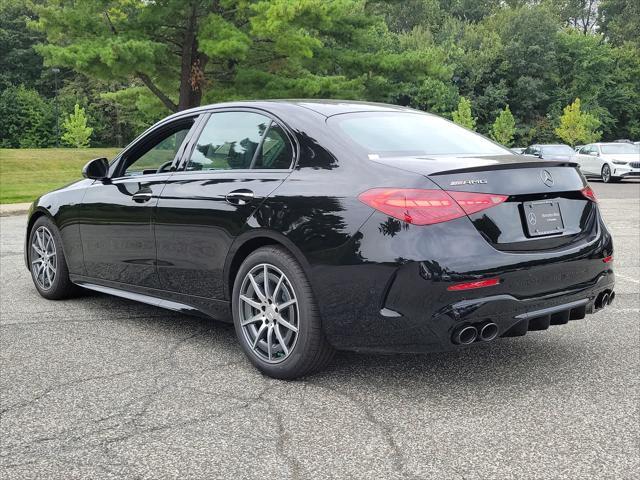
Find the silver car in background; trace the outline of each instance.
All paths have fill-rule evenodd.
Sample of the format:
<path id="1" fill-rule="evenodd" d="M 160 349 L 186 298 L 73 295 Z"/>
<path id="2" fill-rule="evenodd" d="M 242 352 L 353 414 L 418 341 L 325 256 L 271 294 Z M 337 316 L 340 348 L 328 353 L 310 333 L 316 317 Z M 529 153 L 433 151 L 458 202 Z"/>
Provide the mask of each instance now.
<path id="1" fill-rule="evenodd" d="M 604 183 L 616 182 L 628 177 L 640 177 L 640 145 L 620 142 L 621 143 L 594 143 L 583 146 L 579 151 L 575 159 L 584 175 L 588 177 L 600 177 Z"/>

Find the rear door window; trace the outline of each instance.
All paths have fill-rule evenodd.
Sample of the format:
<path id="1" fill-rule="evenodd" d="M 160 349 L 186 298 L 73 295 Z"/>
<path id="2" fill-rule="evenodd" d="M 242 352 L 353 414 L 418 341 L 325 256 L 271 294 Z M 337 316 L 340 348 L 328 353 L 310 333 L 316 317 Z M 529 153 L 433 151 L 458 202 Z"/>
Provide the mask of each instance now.
<path id="1" fill-rule="evenodd" d="M 219 112 L 211 115 L 197 141 L 186 167 L 187 171 L 210 171 L 244 169 L 289 169 L 292 162 L 292 148 L 287 136 L 282 128 L 268 117 L 257 113 L 243 111 L 241 112 Z"/>
<path id="2" fill-rule="evenodd" d="M 262 145 L 256 157 L 256 161 L 253 168 L 260 169 L 287 169 L 291 166 L 293 154 L 291 145 L 283 129 L 278 125 L 273 122 L 265 135 Z"/>

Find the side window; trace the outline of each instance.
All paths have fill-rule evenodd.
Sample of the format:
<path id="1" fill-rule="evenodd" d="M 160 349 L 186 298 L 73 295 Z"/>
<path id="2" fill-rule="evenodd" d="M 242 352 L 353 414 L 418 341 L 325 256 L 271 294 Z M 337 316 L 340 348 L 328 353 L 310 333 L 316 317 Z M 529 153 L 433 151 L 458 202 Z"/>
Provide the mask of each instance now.
<path id="1" fill-rule="evenodd" d="M 187 166 L 187 170 L 215 170 L 246 169 L 250 168 L 255 153 L 260 143 L 261 138 L 270 123 L 270 119 L 262 115 L 248 112 L 223 112 L 212 114 L 198 140 Z"/>
<path id="2" fill-rule="evenodd" d="M 122 176 L 130 176 L 157 173 L 168 170 L 189 131 L 193 124 L 193 119 L 189 119 L 186 123 L 182 122 L 174 127 L 169 129 L 158 136 L 141 145 L 139 149 L 135 149 L 127 158 Z"/>
<path id="3" fill-rule="evenodd" d="M 265 136 L 259 153 L 257 156 L 255 164 L 253 168 L 260 169 L 288 169 L 291 165 L 293 152 L 289 141 L 284 131 L 279 125 L 272 123 Z"/>

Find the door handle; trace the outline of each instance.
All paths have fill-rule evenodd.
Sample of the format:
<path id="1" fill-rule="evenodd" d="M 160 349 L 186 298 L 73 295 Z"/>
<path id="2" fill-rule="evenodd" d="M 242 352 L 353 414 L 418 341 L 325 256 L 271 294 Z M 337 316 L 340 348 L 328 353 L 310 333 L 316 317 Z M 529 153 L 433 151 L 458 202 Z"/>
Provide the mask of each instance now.
<path id="1" fill-rule="evenodd" d="M 245 205 L 253 200 L 255 196 L 253 191 L 246 189 L 239 189 L 228 193 L 225 197 L 226 202 L 233 205 Z"/>
<path id="2" fill-rule="evenodd" d="M 132 200 L 138 203 L 143 203 L 148 201 L 152 199 L 153 194 L 151 191 L 147 190 L 141 190 L 132 195 Z"/>

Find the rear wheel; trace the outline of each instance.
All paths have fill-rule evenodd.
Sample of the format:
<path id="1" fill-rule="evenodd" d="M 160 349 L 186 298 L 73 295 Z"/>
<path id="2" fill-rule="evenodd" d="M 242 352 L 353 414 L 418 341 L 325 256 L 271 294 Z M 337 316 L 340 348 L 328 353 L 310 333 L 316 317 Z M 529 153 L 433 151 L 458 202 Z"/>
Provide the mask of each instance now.
<path id="1" fill-rule="evenodd" d="M 316 303 L 304 271 L 292 255 L 281 247 L 270 246 L 260 248 L 248 256 L 242 264 L 235 279 L 233 294 L 233 314 L 236 334 L 245 353 L 253 364 L 266 375 L 282 379 L 293 379 L 322 369 L 332 359 L 333 349 L 325 339 Z"/>
<path id="2" fill-rule="evenodd" d="M 35 286 L 42 297 L 49 299 L 60 299 L 69 297 L 77 291 L 77 287 L 70 281 L 66 262 L 58 229 L 48 217 L 40 217 L 35 222 L 30 232 L 29 241 L 28 260 L 32 278 Z"/>

